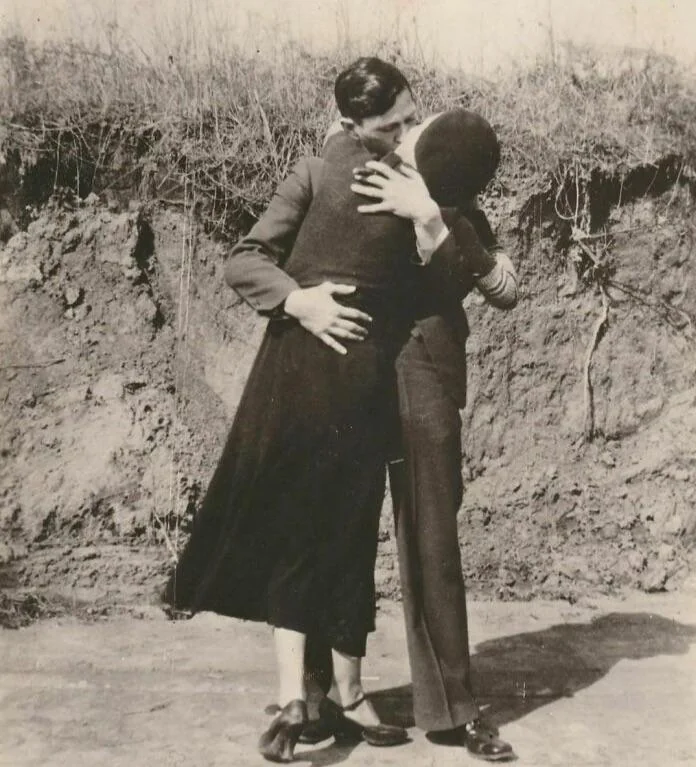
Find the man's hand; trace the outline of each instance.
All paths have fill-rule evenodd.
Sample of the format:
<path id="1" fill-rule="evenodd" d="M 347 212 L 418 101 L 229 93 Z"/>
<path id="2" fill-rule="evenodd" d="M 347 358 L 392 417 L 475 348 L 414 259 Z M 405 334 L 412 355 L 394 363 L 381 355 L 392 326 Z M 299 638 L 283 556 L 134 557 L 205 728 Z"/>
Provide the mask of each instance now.
<path id="1" fill-rule="evenodd" d="M 340 354 L 346 354 L 348 349 L 335 339 L 361 341 L 369 334 L 365 325 L 372 322 L 372 318 L 367 314 L 359 310 L 341 305 L 333 299 L 333 295 L 349 295 L 355 291 L 355 286 L 325 282 L 315 287 L 295 290 L 287 296 L 284 306 L 285 313 L 295 318 L 307 330 Z"/>
<path id="2" fill-rule="evenodd" d="M 407 165 L 402 165 L 396 170 L 379 161 L 368 161 L 363 168 L 354 170 L 355 181 L 351 186 L 351 190 L 359 194 L 376 199 L 376 203 L 359 205 L 357 209 L 362 213 L 371 213 L 388 212 L 413 221 L 427 228 L 435 218 L 440 219 L 439 208 L 432 198 L 422 177 L 415 169 Z M 365 169 L 372 171 L 368 174 Z"/>

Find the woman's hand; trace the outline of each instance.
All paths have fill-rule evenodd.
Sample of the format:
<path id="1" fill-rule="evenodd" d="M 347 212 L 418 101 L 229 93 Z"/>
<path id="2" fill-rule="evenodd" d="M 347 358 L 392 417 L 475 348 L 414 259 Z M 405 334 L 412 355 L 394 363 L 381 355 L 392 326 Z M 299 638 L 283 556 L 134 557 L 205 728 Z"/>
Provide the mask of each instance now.
<path id="1" fill-rule="evenodd" d="M 432 198 L 422 177 L 418 171 L 407 165 L 402 165 L 395 169 L 379 161 L 368 161 L 363 168 L 354 170 L 355 181 L 351 186 L 351 191 L 374 199 L 378 202 L 359 205 L 357 209 L 362 213 L 373 213 L 388 212 L 407 219 L 426 227 L 436 218 L 440 218 L 439 208 Z"/>

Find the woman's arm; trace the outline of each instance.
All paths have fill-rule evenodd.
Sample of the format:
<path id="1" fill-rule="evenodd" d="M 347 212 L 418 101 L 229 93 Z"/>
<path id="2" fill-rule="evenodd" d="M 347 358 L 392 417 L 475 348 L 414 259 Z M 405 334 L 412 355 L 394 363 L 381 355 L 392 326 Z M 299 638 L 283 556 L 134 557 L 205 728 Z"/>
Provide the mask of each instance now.
<path id="1" fill-rule="evenodd" d="M 357 206 L 360 212 L 370 214 L 387 212 L 413 220 L 421 262 L 427 265 L 429 282 L 439 294 L 451 301 L 460 301 L 476 286 L 492 306 L 508 310 L 517 304 L 517 287 L 515 270 L 509 258 L 498 249 L 495 237 L 484 213 L 476 208 L 474 201 L 466 212 L 449 209 L 438 210 L 420 174 L 413 168 L 403 163 L 394 169 L 386 157 L 385 161 L 368 161 L 364 167 L 355 171 L 355 180 L 351 187 L 354 192 L 372 198 L 373 202 Z"/>
<path id="2" fill-rule="evenodd" d="M 518 298 L 517 275 L 511 259 L 498 245 L 489 223 L 483 211 L 474 208 L 464 213 L 450 211 L 447 216 L 450 234 L 431 258 L 431 267 L 444 273 L 439 278 L 459 285 L 463 298 L 473 284 L 491 305 L 504 310 L 511 309 L 517 304 Z"/>

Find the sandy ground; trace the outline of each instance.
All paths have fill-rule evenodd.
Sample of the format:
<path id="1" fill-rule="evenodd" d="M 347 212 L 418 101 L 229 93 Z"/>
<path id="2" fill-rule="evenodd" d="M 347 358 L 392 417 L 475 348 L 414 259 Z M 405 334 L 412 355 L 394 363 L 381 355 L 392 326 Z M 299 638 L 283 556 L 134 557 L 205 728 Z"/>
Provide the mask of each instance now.
<path id="1" fill-rule="evenodd" d="M 254 748 L 268 718 L 262 710 L 274 697 L 274 672 L 271 639 L 268 627 L 202 614 L 189 621 L 170 622 L 154 607 L 87 623 L 70 618 L 41 621 L 27 628 L 0 633 L 0 764 L 10 767 L 93 766 L 243 766 L 264 764 Z M 487 713 L 516 748 L 519 765 L 579 767 L 586 765 L 696 765 L 696 739 L 693 726 L 696 703 L 696 594 L 684 595 L 636 595 L 621 599 L 584 600 L 574 606 L 564 602 L 478 602 L 470 605 L 475 684 Z M 365 681 L 384 720 L 408 726 L 412 741 L 399 748 L 338 747 L 331 742 L 296 749 L 296 761 L 317 765 L 447 765 L 477 763 L 461 749 L 434 745 L 412 725 L 411 692 L 399 604 L 383 602 L 365 669 Z"/>

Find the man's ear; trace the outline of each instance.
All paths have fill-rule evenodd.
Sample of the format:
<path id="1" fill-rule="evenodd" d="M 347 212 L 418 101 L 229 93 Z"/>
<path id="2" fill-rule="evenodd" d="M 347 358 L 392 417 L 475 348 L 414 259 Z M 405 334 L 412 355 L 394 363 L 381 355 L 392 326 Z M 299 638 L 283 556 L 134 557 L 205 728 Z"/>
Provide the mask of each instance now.
<path id="1" fill-rule="evenodd" d="M 327 131 L 324 137 L 323 143 L 326 144 L 329 138 L 336 134 L 342 132 L 343 128 L 342 122 L 337 118 L 331 125 Z"/>
<path id="2" fill-rule="evenodd" d="M 343 129 L 351 135 L 355 135 L 356 131 L 356 122 L 352 118 L 344 117 L 340 117 L 340 123 Z"/>

